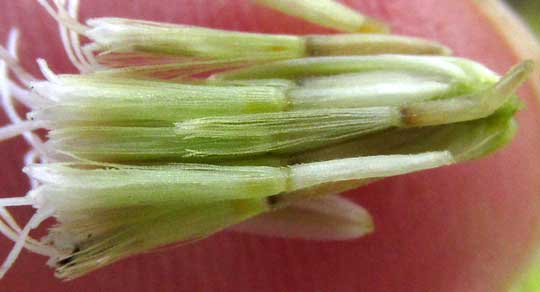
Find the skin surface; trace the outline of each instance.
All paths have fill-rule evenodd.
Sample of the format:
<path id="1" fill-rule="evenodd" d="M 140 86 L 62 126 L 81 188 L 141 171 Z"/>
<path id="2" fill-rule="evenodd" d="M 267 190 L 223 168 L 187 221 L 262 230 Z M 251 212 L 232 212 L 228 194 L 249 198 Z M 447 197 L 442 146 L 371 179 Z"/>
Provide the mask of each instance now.
<path id="1" fill-rule="evenodd" d="M 121 262 L 74 281 L 63 283 L 54 278 L 43 257 L 24 252 L 0 285 L 3 291 L 324 291 L 403 291 L 475 292 L 505 291 L 515 275 L 529 258 L 533 247 L 539 246 L 540 196 L 540 106 L 531 89 L 525 86 L 520 92 L 527 107 L 519 113 L 520 132 L 510 146 L 486 159 L 455 166 L 385 180 L 346 194 L 359 202 L 373 214 L 376 226 L 375 234 L 358 240 L 341 242 L 321 242 L 276 239 L 229 233 L 221 233 L 198 243 L 158 253 L 141 255 Z M 345 2 L 368 15 L 378 17 L 389 22 L 396 33 L 425 37 L 437 40 L 451 47 L 457 55 L 474 59 L 501 73 L 519 61 L 506 43 L 478 12 L 470 0 L 441 1 L 437 0 L 353 0 Z M 317 33 L 325 30 L 281 14 L 250 5 L 249 1 L 197 0 L 128 1 L 82 0 L 81 17 L 118 16 L 201 25 L 217 28 L 279 33 Z M 20 50 L 23 65 L 37 75 L 36 57 L 45 57 L 55 72 L 74 72 L 61 47 L 55 24 L 33 0 L 0 1 L 0 36 L 4 41 L 11 26 L 18 26 L 23 34 Z M 21 139 L 0 144 L 1 177 L 0 196 L 22 195 L 27 188 L 26 177 L 20 172 L 22 155 L 27 147 Z M 12 245 L 6 238 L 0 241 L 0 256 L 5 256 Z M 16 213 L 21 220 L 29 217 L 31 210 L 25 209 Z M 1 115 L 0 122 L 5 123 L 6 119 Z"/>

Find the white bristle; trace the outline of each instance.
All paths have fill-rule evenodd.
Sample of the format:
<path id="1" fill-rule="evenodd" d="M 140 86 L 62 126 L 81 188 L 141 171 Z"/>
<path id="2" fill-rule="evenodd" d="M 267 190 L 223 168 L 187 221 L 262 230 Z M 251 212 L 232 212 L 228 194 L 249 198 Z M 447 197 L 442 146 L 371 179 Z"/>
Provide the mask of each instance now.
<path id="1" fill-rule="evenodd" d="M 37 79 L 29 73 L 21 67 L 21 66 L 16 59 L 12 57 L 8 50 L 7 51 L 4 47 L 0 46 L 0 59 L 4 60 L 7 64 L 10 69 L 14 72 L 17 78 L 23 85 L 28 86 L 33 80 Z"/>
<path id="2" fill-rule="evenodd" d="M 76 56 L 73 49 L 71 35 L 66 26 L 64 21 L 58 21 L 58 27 L 62 43 L 65 51 L 68 57 L 71 62 L 81 73 L 86 71 L 85 67 L 79 60 Z M 67 16 L 63 9 L 64 1 L 55 1 L 57 8 L 57 14 L 59 15 L 59 19 L 65 19 Z"/>
<path id="3" fill-rule="evenodd" d="M 36 150 L 32 150 L 28 152 L 27 152 L 24 157 L 24 165 L 25 167 L 29 165 L 33 164 L 39 161 L 40 159 L 40 157 L 37 151 Z M 39 184 L 36 180 L 30 177 L 29 176 L 29 180 L 31 189 L 32 189 L 36 188 Z"/>
<path id="4" fill-rule="evenodd" d="M 24 133 L 36 130 L 42 128 L 43 128 L 43 124 L 41 122 L 29 121 L 23 121 L 25 122 L 20 122 L 15 124 L 11 124 L 0 128 L 0 141 L 4 141 L 23 134 Z"/>
<path id="5" fill-rule="evenodd" d="M 0 79 L 2 94 L 2 106 L 6 113 L 12 124 L 17 124 L 23 122 L 23 120 L 19 115 L 16 110 L 14 103 L 13 104 L 11 89 L 12 87 L 9 80 L 7 69 L 7 65 L 4 61 L 1 71 L 1 81 Z M 17 49 L 19 34 L 17 29 L 13 27 L 10 31 L 7 43 L 8 50 L 12 58 L 16 60 L 18 59 L 17 53 Z M 37 149 L 42 149 L 43 142 L 38 136 L 29 131 L 21 133 L 27 142 L 33 147 Z"/>
<path id="6" fill-rule="evenodd" d="M 41 72 L 46 79 L 51 82 L 57 83 L 61 82 L 60 81 L 58 77 L 49 67 L 47 63 L 44 59 L 39 58 L 36 60 L 37 62 Z"/>
<path id="7" fill-rule="evenodd" d="M 53 215 L 53 209 L 40 209 L 32 216 L 26 226 L 22 230 L 14 246 L 8 255 L 6 259 L 0 268 L 0 278 L 4 278 L 3 277 L 13 264 L 19 255 L 25 245 L 26 241 L 29 236 L 30 231 L 38 226 L 42 222 Z"/>
<path id="8" fill-rule="evenodd" d="M 2 220 L 6 222 L 9 227 L 10 228 L 17 233 L 19 233 L 22 231 L 20 227 L 15 220 L 11 214 L 6 208 L 2 207 L 0 207 L 0 216 L 2 219 Z"/>
<path id="9" fill-rule="evenodd" d="M 85 71 L 83 72 L 87 72 L 91 71 L 91 67 L 92 67 L 86 58 L 82 50 L 80 41 L 78 33 L 70 29 L 69 34 L 71 41 L 71 45 L 76 56 L 79 61 L 83 66 Z M 68 0 L 68 15 L 77 22 L 78 20 L 79 0 Z"/>
<path id="10" fill-rule="evenodd" d="M 0 220 L 0 232 L 14 242 L 17 241 L 22 230 L 10 213 L 6 208 L 0 207 L 0 218 L 3 220 Z M 30 237 L 28 237 L 24 247 L 30 251 L 42 255 L 49 256 L 53 256 L 57 253 L 53 248 L 45 245 Z"/>
<path id="11" fill-rule="evenodd" d="M 10 198 L 0 198 L 0 207 L 6 207 L 21 206 L 25 206 L 32 205 L 33 203 L 31 199 L 26 197 L 14 197 Z"/>

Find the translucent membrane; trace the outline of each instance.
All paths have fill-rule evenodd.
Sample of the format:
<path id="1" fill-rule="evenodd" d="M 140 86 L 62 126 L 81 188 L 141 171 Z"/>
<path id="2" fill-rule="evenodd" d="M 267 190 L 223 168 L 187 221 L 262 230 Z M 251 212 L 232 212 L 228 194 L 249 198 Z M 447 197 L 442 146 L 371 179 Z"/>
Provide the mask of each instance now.
<path id="1" fill-rule="evenodd" d="M 302 200 L 287 207 L 263 214 L 233 227 L 233 230 L 239 232 L 246 232 L 273 237 L 297 238 L 317 240 L 341 240 L 354 239 L 373 232 L 374 228 L 374 224 L 373 220 L 367 211 L 353 202 L 335 195 L 328 195 L 320 197 Z"/>

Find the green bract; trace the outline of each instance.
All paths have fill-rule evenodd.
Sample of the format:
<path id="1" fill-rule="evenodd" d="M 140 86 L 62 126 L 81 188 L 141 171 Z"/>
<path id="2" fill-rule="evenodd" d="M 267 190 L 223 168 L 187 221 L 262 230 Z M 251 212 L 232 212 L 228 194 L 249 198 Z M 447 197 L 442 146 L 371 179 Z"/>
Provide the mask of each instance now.
<path id="1" fill-rule="evenodd" d="M 335 1 L 329 0 L 321 0 L 317 1 L 305 0 L 256 0 L 256 2 L 287 14 L 298 17 L 322 26 L 348 32 L 387 32 L 389 29 L 385 23 L 362 15 L 355 11 Z"/>
<path id="2" fill-rule="evenodd" d="M 214 76 L 204 84 L 181 84 L 164 81 L 148 81 L 117 78 L 104 78 L 100 75 L 61 75 L 48 81 L 32 83 L 37 98 L 44 99 L 46 105 L 35 108 L 28 117 L 51 128 L 48 145 L 51 150 L 76 157 L 109 162 L 154 161 L 216 162 L 267 156 L 281 158 L 353 140 L 369 143 L 370 137 L 365 135 L 401 128 L 418 128 L 421 132 L 424 127 L 454 124 L 459 122 L 480 120 L 491 115 L 511 99 L 515 90 L 525 79 L 531 68 L 530 62 L 518 66 L 501 79 L 486 68 L 476 63 L 459 58 L 382 55 L 383 56 L 301 59 L 255 66 Z M 243 76 L 260 77 L 258 82 L 246 80 L 241 81 L 227 80 Z"/>
<path id="3" fill-rule="evenodd" d="M 361 55 L 390 53 L 399 54 L 450 54 L 450 49 L 435 42 L 411 37 L 375 34 L 305 35 L 276 35 L 230 31 L 183 25 L 119 18 L 99 18 L 89 19 L 84 26 L 76 20 L 77 5 L 71 5 L 67 11 L 59 2 L 55 2 L 57 8 L 56 12 L 45 0 L 38 0 L 59 23 L 62 39 L 68 56 L 75 66 L 83 72 L 100 70 L 104 67 L 144 66 L 136 70 L 148 77 L 155 76 L 156 71 L 169 77 L 211 70 L 228 66 L 282 59 L 290 59 L 314 56 Z M 259 3 L 314 21 L 323 25 L 346 31 L 371 32 L 386 31 L 386 26 L 380 22 L 363 16 L 333 1 L 270 1 L 264 0 Z M 78 35 L 88 38 L 91 42 L 81 47 Z M 127 74 L 133 74 L 132 69 L 128 69 Z"/>
<path id="4" fill-rule="evenodd" d="M 73 278 L 129 255 L 175 242 L 199 239 L 251 217 L 289 204 L 302 198 L 310 198 L 327 183 L 358 181 L 373 178 L 380 178 L 450 164 L 454 160 L 448 152 L 432 152 L 413 155 L 374 156 L 342 159 L 280 167 L 254 166 L 221 166 L 194 164 L 173 164 L 153 166 L 131 166 L 95 163 L 58 163 L 28 166 L 24 170 L 30 177 L 37 180 L 41 185 L 29 192 L 25 199 L 3 199 L 2 205 L 31 204 L 40 210 L 49 210 L 60 224 L 50 232 L 44 244 L 54 249 L 49 255 L 60 277 Z M 371 219 L 363 212 L 352 218 L 356 223 L 350 227 L 365 233 Z M 339 237 L 347 237 L 347 233 L 341 233 Z M 343 217 L 344 224 L 350 219 Z"/>

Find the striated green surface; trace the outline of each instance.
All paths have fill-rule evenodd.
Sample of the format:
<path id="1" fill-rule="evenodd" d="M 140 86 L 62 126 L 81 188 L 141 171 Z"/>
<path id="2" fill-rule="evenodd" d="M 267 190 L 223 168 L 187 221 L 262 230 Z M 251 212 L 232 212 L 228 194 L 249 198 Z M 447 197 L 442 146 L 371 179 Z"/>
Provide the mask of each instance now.
<path id="1" fill-rule="evenodd" d="M 491 115 L 510 99 L 518 86 L 524 81 L 531 69 L 530 61 L 517 66 L 500 79 L 486 68 L 474 62 L 453 58 L 435 58 L 400 56 L 384 56 L 368 58 L 345 58 L 356 62 L 353 67 L 345 67 L 339 70 L 368 70 L 369 72 L 332 75 L 335 69 L 325 70 L 326 67 L 336 63 L 346 65 L 342 59 L 313 60 L 311 59 L 293 61 L 293 72 L 303 72 L 305 78 L 292 83 L 274 78 L 287 77 L 280 73 L 291 68 L 291 62 L 280 62 L 262 66 L 280 70 L 267 70 L 258 82 L 246 80 L 218 81 L 235 85 L 189 85 L 166 82 L 117 79 L 98 86 L 103 77 L 89 76 L 85 77 L 63 76 L 62 82 L 38 84 L 36 91 L 42 94 L 53 93 L 58 104 L 34 111 L 31 115 L 34 119 L 46 121 L 52 128 L 47 145 L 56 152 L 90 160 L 127 163 L 147 161 L 208 162 L 258 159 L 263 156 L 285 157 L 354 140 L 360 143 L 355 147 L 359 152 L 364 151 L 361 145 L 374 139 L 373 133 L 393 133 L 394 128 L 414 129 L 404 133 L 425 133 L 429 127 L 481 120 Z M 425 94 L 425 85 L 433 83 L 446 86 L 443 90 Z M 449 139 L 431 143 L 447 143 L 469 135 L 464 131 L 449 135 Z M 422 143 L 411 141 L 402 148 L 417 146 Z M 498 125 L 500 129 L 507 129 L 504 121 Z M 78 93 L 72 93 L 82 88 L 86 89 Z M 247 73 L 255 70 L 247 67 Z M 79 112 L 72 111 L 76 106 Z"/>

